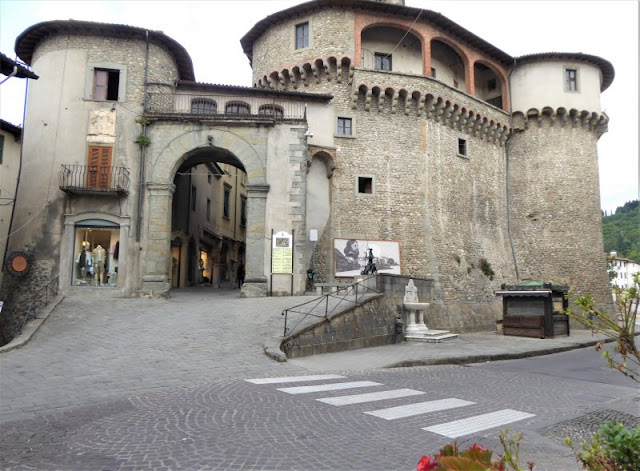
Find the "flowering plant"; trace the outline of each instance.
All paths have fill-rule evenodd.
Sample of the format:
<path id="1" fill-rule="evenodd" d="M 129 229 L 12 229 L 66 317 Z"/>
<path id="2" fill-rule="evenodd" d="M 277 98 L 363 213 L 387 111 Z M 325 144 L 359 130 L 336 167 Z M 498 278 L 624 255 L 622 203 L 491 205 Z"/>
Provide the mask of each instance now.
<path id="1" fill-rule="evenodd" d="M 443 446 L 438 455 L 431 454 L 427 456 L 423 456 L 417 466 L 417 471 L 443 470 L 462 471 L 505 471 L 503 460 L 495 461 L 491 460 L 493 452 L 475 444 L 465 451 L 460 451 L 456 443 Z"/>
<path id="2" fill-rule="evenodd" d="M 503 471 L 510 469 L 517 471 L 524 471 L 519 462 L 519 447 L 524 435 L 510 432 L 508 428 L 500 432 L 500 441 L 504 452 L 498 461 L 491 461 L 494 452 L 474 443 L 470 448 L 464 451 L 460 451 L 456 442 L 444 446 L 437 455 L 432 454 L 422 457 L 417 466 L 417 471 Z M 529 462 L 528 469 L 533 470 L 534 464 Z"/>

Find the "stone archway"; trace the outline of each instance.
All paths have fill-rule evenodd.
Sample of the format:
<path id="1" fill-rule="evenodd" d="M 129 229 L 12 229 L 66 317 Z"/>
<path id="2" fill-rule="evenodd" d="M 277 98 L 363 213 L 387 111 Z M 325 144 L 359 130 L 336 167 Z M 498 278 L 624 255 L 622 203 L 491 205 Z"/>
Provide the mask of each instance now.
<path id="1" fill-rule="evenodd" d="M 266 150 L 263 143 L 251 144 L 233 132 L 213 129 L 198 129 L 181 134 L 168 141 L 161 150 L 150 149 L 150 177 L 146 185 L 147 193 L 143 228 L 142 232 L 144 249 L 141 255 L 142 291 L 146 293 L 165 294 L 170 288 L 169 280 L 171 266 L 170 253 L 171 231 L 171 207 L 174 189 L 173 179 L 180 166 L 195 152 L 201 152 L 214 146 L 234 156 L 244 166 L 248 179 L 247 192 L 246 265 L 246 276 L 242 291 L 243 296 L 267 296 L 267 278 L 264 273 L 265 253 L 265 226 L 266 200 L 269 187 L 266 181 Z M 157 137 L 156 141 L 161 142 L 161 136 Z"/>

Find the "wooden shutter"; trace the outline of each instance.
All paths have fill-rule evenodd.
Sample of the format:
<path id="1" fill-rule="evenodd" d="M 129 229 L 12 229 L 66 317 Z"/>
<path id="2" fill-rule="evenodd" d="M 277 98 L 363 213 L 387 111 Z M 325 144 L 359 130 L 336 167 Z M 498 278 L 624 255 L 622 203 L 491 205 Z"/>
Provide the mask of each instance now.
<path id="1" fill-rule="evenodd" d="M 108 78 L 108 71 L 104 70 L 95 70 L 94 77 L 94 82 L 93 99 L 98 100 L 107 100 Z"/>
<path id="2" fill-rule="evenodd" d="M 111 165 L 112 151 L 112 147 L 102 146 L 90 146 L 89 150 L 87 179 L 87 186 L 91 188 L 109 189 L 109 180 Z"/>

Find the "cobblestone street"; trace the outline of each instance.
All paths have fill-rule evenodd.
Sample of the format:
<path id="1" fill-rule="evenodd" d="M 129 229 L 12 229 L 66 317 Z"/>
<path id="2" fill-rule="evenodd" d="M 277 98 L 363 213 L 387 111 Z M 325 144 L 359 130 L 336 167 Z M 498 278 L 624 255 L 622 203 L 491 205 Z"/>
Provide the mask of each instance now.
<path id="1" fill-rule="evenodd" d="M 525 433 L 521 459 L 535 461 L 537 470 L 579 470 L 572 453 L 562 443 L 563 434 L 590 426 L 602 416 L 637 419 L 637 390 L 605 383 L 590 383 L 588 395 L 583 381 L 501 369 L 498 364 L 451 365 L 374 370 L 364 360 L 360 368 L 341 371 L 333 363 L 330 371 L 318 371 L 319 357 L 314 359 L 312 372 L 301 361 L 280 364 L 263 354 L 264 339 L 278 334 L 282 324 L 281 310 L 301 301 L 297 298 L 240 299 L 238 291 L 192 290 L 176 292 L 169 300 L 108 298 L 98 291 L 75 292 L 64 300 L 26 346 L 0 355 L 2 378 L 0 468 L 10 470 L 113 471 L 136 470 L 412 470 L 421 456 L 457 439 L 462 447 L 476 442 L 499 450 L 498 431 L 506 427 Z M 370 350 L 371 357 L 385 355 L 383 347 Z"/>

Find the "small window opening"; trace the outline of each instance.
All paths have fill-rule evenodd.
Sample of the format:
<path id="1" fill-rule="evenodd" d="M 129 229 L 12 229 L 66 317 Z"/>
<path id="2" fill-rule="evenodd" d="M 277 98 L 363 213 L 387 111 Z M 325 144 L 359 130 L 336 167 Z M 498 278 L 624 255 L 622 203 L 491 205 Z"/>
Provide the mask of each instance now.
<path id="1" fill-rule="evenodd" d="M 392 70 L 392 58 L 391 54 L 381 53 L 375 53 L 375 70 L 390 71 Z"/>
<path id="2" fill-rule="evenodd" d="M 338 118 L 337 128 L 337 132 L 338 136 L 352 136 L 352 119 L 350 118 Z"/>
<path id="3" fill-rule="evenodd" d="M 118 97 L 120 70 L 102 69 L 95 69 L 94 74 L 93 98 L 96 100 L 117 101 Z"/>
<path id="4" fill-rule="evenodd" d="M 296 39 L 295 48 L 300 49 L 309 47 L 309 24 L 310 23 L 307 22 L 296 25 Z"/>
<path id="5" fill-rule="evenodd" d="M 488 90 L 491 91 L 495 90 L 497 87 L 497 83 L 495 78 L 493 78 L 488 80 L 487 85 Z"/>
<path id="6" fill-rule="evenodd" d="M 373 178 L 371 177 L 358 177 L 358 193 L 365 194 L 372 194 L 373 192 Z"/>
<path id="7" fill-rule="evenodd" d="M 458 139 L 458 155 L 463 156 L 467 156 L 467 143 L 465 139 L 459 138 Z"/>
<path id="8" fill-rule="evenodd" d="M 225 184 L 224 189 L 223 211 L 223 217 L 226 219 L 230 219 L 230 204 L 231 186 Z"/>
<path id="9" fill-rule="evenodd" d="M 565 91 L 578 91 L 577 80 L 577 69 L 565 69 Z"/>

